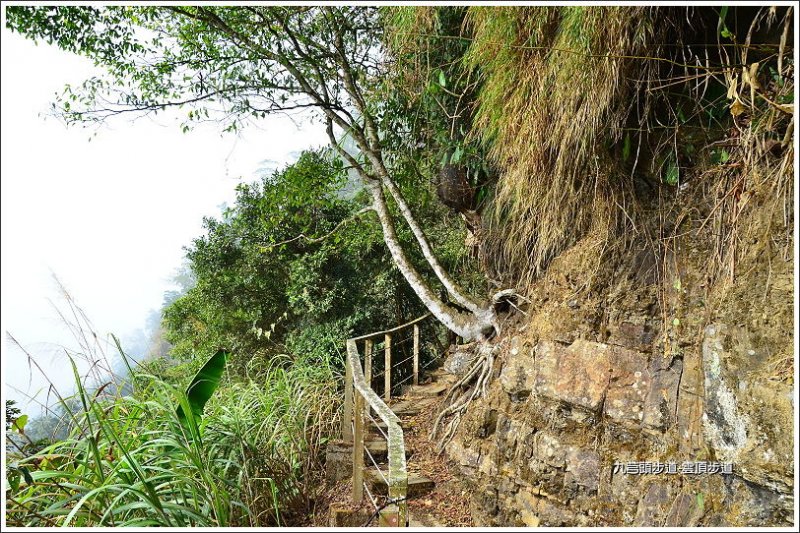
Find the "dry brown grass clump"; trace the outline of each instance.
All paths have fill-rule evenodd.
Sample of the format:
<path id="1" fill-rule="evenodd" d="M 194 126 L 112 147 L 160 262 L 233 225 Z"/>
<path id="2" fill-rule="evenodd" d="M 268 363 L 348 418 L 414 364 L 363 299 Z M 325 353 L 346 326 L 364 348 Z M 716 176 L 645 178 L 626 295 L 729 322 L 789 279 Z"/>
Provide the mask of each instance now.
<path id="1" fill-rule="evenodd" d="M 768 210 L 782 209 L 785 229 L 791 217 L 791 153 L 793 104 L 785 105 L 794 86 L 789 26 L 792 10 L 771 8 L 730 11 L 707 8 L 574 7 L 471 7 L 466 23 L 473 40 L 464 62 L 481 74 L 481 85 L 475 111 L 475 131 L 488 146 L 493 162 L 501 169 L 490 219 L 493 253 L 499 277 L 523 287 L 537 277 L 554 257 L 589 233 L 606 239 L 643 230 L 638 218 L 642 204 L 661 209 L 679 196 L 677 186 L 701 173 L 707 160 L 716 158 L 711 172 L 700 175 L 707 189 L 715 188 L 720 205 L 711 218 L 722 237 L 716 257 L 719 272 L 733 272 L 735 249 L 748 231 L 743 203 L 738 205 L 741 190 L 768 190 L 777 203 Z M 634 180 L 649 180 L 650 192 L 634 191 Z M 645 237 L 658 242 L 660 234 Z"/>
<path id="2" fill-rule="evenodd" d="M 670 26 L 667 20 L 658 20 L 651 8 L 586 7 L 476 8 L 471 8 L 467 19 L 475 38 L 466 61 L 482 72 L 483 78 L 475 120 L 483 138 L 491 144 L 491 155 L 504 171 L 496 192 L 493 225 L 502 243 L 499 256 L 503 268 L 526 279 L 538 274 L 555 255 L 568 246 L 593 226 L 602 234 L 616 224 L 619 211 L 616 205 L 622 178 L 615 174 L 615 165 L 608 160 L 607 147 L 621 139 L 623 127 L 636 104 L 644 108 L 648 103 L 636 101 L 636 88 L 656 69 L 639 57 L 659 54 L 657 43 L 665 40 Z"/>

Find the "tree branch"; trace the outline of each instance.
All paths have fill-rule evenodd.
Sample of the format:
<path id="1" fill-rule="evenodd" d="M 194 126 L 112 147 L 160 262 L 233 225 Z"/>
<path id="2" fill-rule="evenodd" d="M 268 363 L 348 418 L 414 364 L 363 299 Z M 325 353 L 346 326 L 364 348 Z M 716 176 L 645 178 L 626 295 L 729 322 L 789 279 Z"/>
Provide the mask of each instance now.
<path id="1" fill-rule="evenodd" d="M 321 242 L 330 237 L 345 225 L 366 213 L 374 210 L 374 206 L 369 206 L 364 208 L 338 223 L 331 231 L 324 235 L 316 238 L 311 238 L 302 233 L 292 238 L 276 243 L 260 247 L 261 252 L 265 252 L 273 248 L 294 242 L 304 238 L 307 242 L 313 244 Z"/>

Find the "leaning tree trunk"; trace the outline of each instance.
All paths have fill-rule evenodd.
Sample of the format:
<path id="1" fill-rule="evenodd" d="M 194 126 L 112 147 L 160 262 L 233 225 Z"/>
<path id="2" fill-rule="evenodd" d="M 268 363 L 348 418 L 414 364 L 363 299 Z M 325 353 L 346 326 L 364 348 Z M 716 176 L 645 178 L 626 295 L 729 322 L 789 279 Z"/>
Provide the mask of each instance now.
<path id="1" fill-rule="evenodd" d="M 409 260 L 397 237 L 393 221 L 387 205 L 381 182 L 377 181 L 367 182 L 367 187 L 373 199 L 373 207 L 381 224 L 383 236 L 394 262 L 418 297 L 436 318 L 450 330 L 466 340 L 485 339 L 494 329 L 494 311 L 489 308 L 482 309 L 475 306 L 467 312 L 463 312 L 441 301 Z M 417 222 L 412 218 L 414 225 L 419 229 Z"/>
<path id="2" fill-rule="evenodd" d="M 477 340 L 473 345 L 475 356 L 469 371 L 448 390 L 445 402 L 446 406 L 436 417 L 431 435 L 437 442 L 437 451 L 441 453 L 449 441 L 453 438 L 468 407 L 475 398 L 486 394 L 487 387 L 493 373 L 496 347 L 487 342 L 490 332 L 500 331 L 494 306 L 500 297 L 508 296 L 512 291 L 500 291 L 487 303 L 479 304 L 463 294 L 438 262 L 424 234 L 395 183 L 390 179 L 379 158 L 371 153 L 373 161 L 382 169 L 380 181 L 365 174 L 361 175 L 373 199 L 373 207 L 380 221 L 384 239 L 395 263 L 411 287 L 434 316 L 450 330 L 467 340 Z M 469 312 L 462 312 L 441 301 L 409 261 L 397 237 L 393 220 L 389 211 L 383 189 L 384 185 L 392 194 L 405 220 L 411 228 L 427 261 L 445 287 L 456 300 L 467 308 Z"/>
<path id="3" fill-rule="evenodd" d="M 367 108 L 364 98 L 352 75 L 339 33 L 335 32 L 346 92 L 351 96 L 353 105 L 363 117 L 363 126 L 348 121 L 330 107 L 323 105 L 322 109 L 327 118 L 327 131 L 332 145 L 361 177 L 372 198 L 372 207 L 380 220 L 383 236 L 394 262 L 415 293 L 435 317 L 451 331 L 468 341 L 476 341 L 477 357 L 468 375 L 451 388 L 447 395 L 450 405 L 436 419 L 434 434 L 444 428 L 438 445 L 440 452 L 453 436 L 467 407 L 476 396 L 485 394 L 487 384 L 493 372 L 494 348 L 488 341 L 489 337 L 500 329 L 494 307 L 499 298 L 509 291 L 498 292 L 489 302 L 479 302 L 469 297 L 450 276 L 438 261 L 426 237 L 396 183 L 392 180 L 383 160 L 377 127 Z M 410 228 L 427 263 L 454 301 L 466 310 L 462 311 L 439 298 L 408 258 L 397 236 L 393 219 L 387 205 L 384 187 L 390 192 L 403 218 Z M 349 133 L 369 162 L 369 166 L 360 162 L 337 142 L 333 129 L 334 122 Z M 309 91 L 315 100 L 322 104 L 327 103 L 327 92 L 323 95 Z"/>
<path id="4" fill-rule="evenodd" d="M 381 225 L 383 236 L 394 262 L 411 287 L 431 313 L 450 330 L 466 340 L 484 340 L 496 330 L 496 316 L 492 303 L 479 304 L 467 297 L 442 267 L 432 250 L 421 228 L 409 208 L 397 186 L 388 175 L 379 150 L 373 148 L 364 136 L 358 132 L 351 130 L 354 139 L 361 150 L 366 154 L 378 176 L 368 171 L 356 158 L 340 145 L 333 132 L 333 117 L 329 116 L 327 132 L 333 146 L 337 151 L 361 177 L 372 198 L 372 207 L 375 211 Z M 404 218 L 412 230 L 428 264 L 448 291 L 453 295 L 455 300 L 466 308 L 466 312 L 459 310 L 440 299 L 410 261 L 397 236 L 394 222 L 383 191 L 384 185 L 392 193 Z"/>
<path id="5" fill-rule="evenodd" d="M 409 208 L 399 188 L 389 176 L 385 168 L 381 168 L 380 173 L 382 182 L 389 191 L 396 203 L 400 211 L 413 233 L 426 260 L 438 278 L 456 302 L 478 316 L 487 310 L 489 306 L 485 303 L 478 303 L 465 294 L 461 290 L 438 261 L 424 233 Z"/>

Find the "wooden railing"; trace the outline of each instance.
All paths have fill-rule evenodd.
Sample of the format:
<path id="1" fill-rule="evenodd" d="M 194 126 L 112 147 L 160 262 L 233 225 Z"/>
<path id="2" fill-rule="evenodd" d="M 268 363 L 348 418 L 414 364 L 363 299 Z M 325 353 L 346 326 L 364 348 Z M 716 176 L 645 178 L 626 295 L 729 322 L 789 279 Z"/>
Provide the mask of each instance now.
<path id="1" fill-rule="evenodd" d="M 395 390 L 404 381 L 412 380 L 415 385 L 419 383 L 420 323 L 431 317 L 430 313 L 397 327 L 349 339 L 346 343 L 347 357 L 345 384 L 345 400 L 342 427 L 343 440 L 353 443 L 353 485 L 352 496 L 355 504 L 361 504 L 365 489 L 378 514 L 380 525 L 399 527 L 406 526 L 408 521 L 407 496 L 408 478 L 404 437 L 399 418 L 387 404 L 392 396 L 392 371 L 411 360 L 411 372 L 401 382 L 395 383 Z M 365 425 L 371 421 L 386 440 L 388 470 L 384 473 L 365 445 Z M 382 503 L 371 493 L 364 479 L 365 471 L 365 455 L 370 459 L 374 468 L 388 487 L 388 499 Z M 383 350 L 384 359 L 383 400 L 372 388 L 373 348 L 376 344 L 375 339 L 383 339 Z M 408 328 L 413 328 L 412 336 L 402 342 L 413 340 L 412 356 L 392 364 L 393 337 Z M 364 343 L 363 368 L 358 347 L 360 342 Z M 380 422 L 372 416 L 372 411 L 376 414 Z"/>

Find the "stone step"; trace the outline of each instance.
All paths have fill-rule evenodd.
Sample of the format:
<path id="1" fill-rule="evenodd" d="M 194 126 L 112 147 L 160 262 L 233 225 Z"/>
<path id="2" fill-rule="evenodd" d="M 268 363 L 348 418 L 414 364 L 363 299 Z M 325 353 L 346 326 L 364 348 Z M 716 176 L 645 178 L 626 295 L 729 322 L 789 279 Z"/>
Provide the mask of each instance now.
<path id="1" fill-rule="evenodd" d="M 380 464 L 385 463 L 388 459 L 388 449 L 386 440 L 382 438 L 365 440 L 365 446 L 376 462 Z M 405 452 L 407 460 L 413 453 L 407 447 Z M 371 462 L 365 451 L 365 463 L 367 466 L 371 465 Z"/>
<path id="2" fill-rule="evenodd" d="M 447 526 L 441 522 L 431 513 L 415 512 L 409 514 L 409 527 L 431 527 L 442 528 Z"/>
<path id="3" fill-rule="evenodd" d="M 386 434 L 387 430 L 387 426 L 386 423 L 379 419 L 376 419 L 376 423 L 369 421 L 366 425 L 368 433 L 374 435 L 379 435 Z"/>
<path id="4" fill-rule="evenodd" d="M 410 398 L 402 399 L 391 405 L 391 409 L 397 416 L 401 418 L 405 416 L 414 416 L 429 409 L 434 402 L 435 401 L 433 397 L 424 397 L 422 398 Z"/>
<path id="5" fill-rule="evenodd" d="M 426 373 L 426 377 L 431 377 L 434 381 L 439 378 L 454 377 L 454 375 L 447 371 L 442 367 L 435 369 L 430 371 Z"/>
<path id="6" fill-rule="evenodd" d="M 422 410 L 422 408 L 419 401 L 404 400 L 400 400 L 390 406 L 392 410 L 398 417 L 409 416 L 413 416 L 419 414 Z"/>
<path id="7" fill-rule="evenodd" d="M 435 488 L 435 482 L 429 478 L 413 473 L 409 473 L 407 497 L 410 499 L 419 497 L 429 493 Z M 374 468 L 365 470 L 365 479 L 373 495 L 379 495 L 383 496 L 387 495 L 388 488 L 384 479 L 388 477 L 387 470 L 382 470 L 380 475 Z"/>
<path id="8" fill-rule="evenodd" d="M 332 504 L 329 508 L 329 523 L 330 527 L 344 528 L 351 528 L 362 527 L 371 517 L 372 513 L 367 509 L 361 509 L 355 510 L 351 508 L 351 504 Z"/>
<path id="9" fill-rule="evenodd" d="M 406 428 L 405 423 L 402 419 L 409 417 L 415 416 L 426 410 L 430 410 L 432 404 L 435 397 L 428 397 L 420 399 L 410 399 L 402 400 L 391 406 L 392 410 L 401 420 L 401 427 Z M 387 430 L 387 424 L 373 413 L 374 422 L 370 420 L 365 421 L 367 432 L 371 434 L 385 434 Z"/>
<path id="10" fill-rule="evenodd" d="M 377 424 L 370 421 L 366 426 L 366 439 L 373 439 L 381 438 L 385 440 L 388 434 L 387 425 L 382 421 L 378 419 Z M 411 418 L 403 419 L 401 419 L 400 425 L 404 433 L 409 430 L 419 425 L 418 421 Z"/>
<path id="11" fill-rule="evenodd" d="M 415 397 L 434 397 L 439 396 L 444 393 L 449 389 L 450 384 L 442 381 L 424 385 L 411 386 L 408 392 L 408 396 Z"/>
<path id="12" fill-rule="evenodd" d="M 387 431 L 387 425 L 381 420 L 377 420 L 377 424 L 370 421 L 366 426 L 366 432 L 367 436 L 366 439 L 375 439 L 380 438 L 386 440 L 388 434 Z M 414 425 L 411 420 L 401 421 L 401 427 L 404 432 Z"/>

